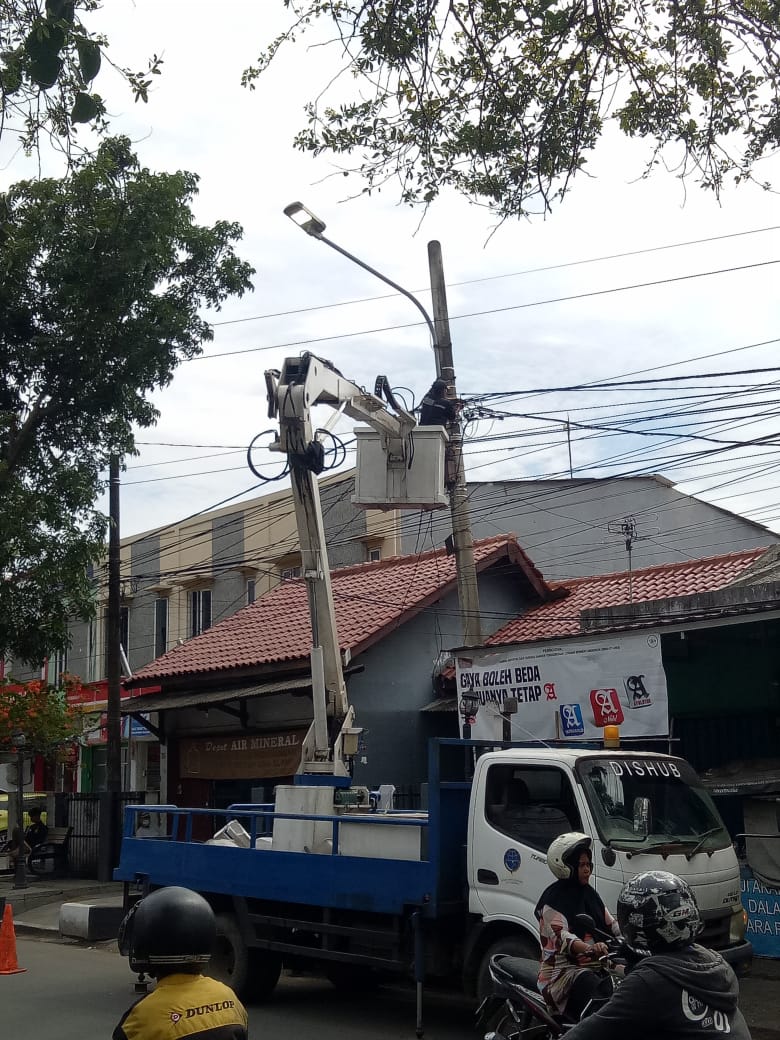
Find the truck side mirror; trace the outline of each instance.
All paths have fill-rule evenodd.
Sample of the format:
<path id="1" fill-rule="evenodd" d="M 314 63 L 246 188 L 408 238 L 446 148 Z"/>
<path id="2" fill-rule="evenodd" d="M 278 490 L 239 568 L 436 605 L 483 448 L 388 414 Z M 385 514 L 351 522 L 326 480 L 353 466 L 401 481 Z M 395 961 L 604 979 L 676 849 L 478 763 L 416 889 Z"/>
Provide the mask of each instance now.
<path id="1" fill-rule="evenodd" d="M 634 799 L 633 808 L 633 829 L 635 834 L 643 836 L 647 836 L 650 832 L 652 828 L 652 810 L 650 799 L 646 797 L 638 797 Z"/>

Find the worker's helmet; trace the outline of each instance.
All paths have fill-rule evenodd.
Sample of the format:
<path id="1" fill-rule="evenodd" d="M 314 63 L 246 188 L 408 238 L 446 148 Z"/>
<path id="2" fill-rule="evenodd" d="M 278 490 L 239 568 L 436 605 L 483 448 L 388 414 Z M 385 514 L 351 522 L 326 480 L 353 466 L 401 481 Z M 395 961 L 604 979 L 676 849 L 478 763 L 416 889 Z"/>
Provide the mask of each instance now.
<path id="1" fill-rule="evenodd" d="M 118 939 L 120 952 L 129 957 L 131 971 L 153 975 L 168 974 L 172 972 L 196 973 L 209 962 L 216 935 L 215 916 L 209 903 L 197 893 L 182 887 L 169 887 L 156 890 L 139 901 L 130 911 L 121 924 Z"/>
<path id="2" fill-rule="evenodd" d="M 629 946 L 638 951 L 653 953 L 683 948 L 694 941 L 703 928 L 695 896 L 686 882 L 674 874 L 663 871 L 647 871 L 634 876 L 624 886 L 617 901 L 617 917 L 621 932 Z"/>
<path id="3" fill-rule="evenodd" d="M 592 847 L 592 839 L 587 835 L 581 832 L 570 832 L 560 835 L 551 842 L 547 854 L 547 862 L 550 869 L 557 878 L 564 880 L 574 877 L 576 873 L 578 859 L 582 851 L 590 851 Z"/>

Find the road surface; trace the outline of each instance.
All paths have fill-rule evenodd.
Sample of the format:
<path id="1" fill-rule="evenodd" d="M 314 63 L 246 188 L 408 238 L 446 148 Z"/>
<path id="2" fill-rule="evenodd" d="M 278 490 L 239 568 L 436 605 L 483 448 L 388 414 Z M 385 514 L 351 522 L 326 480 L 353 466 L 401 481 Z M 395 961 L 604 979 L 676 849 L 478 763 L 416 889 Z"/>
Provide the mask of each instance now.
<path id="1" fill-rule="evenodd" d="M 134 977 L 114 946 L 89 947 L 17 938 L 17 955 L 20 966 L 28 969 L 22 974 L 0 977 L 0 1001 L 3 1038 L 29 1040 L 32 1032 L 46 1040 L 107 1040 L 123 1012 L 138 997 L 133 991 Z M 251 1036 L 261 1040 L 402 1040 L 415 1038 L 415 1013 L 413 993 L 389 988 L 366 994 L 338 992 L 325 980 L 284 976 L 269 1003 L 248 1007 Z M 462 1000 L 433 994 L 426 1004 L 426 1040 L 477 1040 L 471 1007 Z"/>

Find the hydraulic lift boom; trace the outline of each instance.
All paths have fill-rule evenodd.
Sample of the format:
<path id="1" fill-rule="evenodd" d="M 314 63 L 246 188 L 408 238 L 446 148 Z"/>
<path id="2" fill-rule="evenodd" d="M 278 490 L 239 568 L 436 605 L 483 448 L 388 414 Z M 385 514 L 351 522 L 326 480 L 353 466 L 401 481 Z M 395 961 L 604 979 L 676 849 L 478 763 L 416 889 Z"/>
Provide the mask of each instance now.
<path id="1" fill-rule="evenodd" d="M 307 584 L 312 635 L 311 664 L 313 695 L 313 722 L 305 740 L 299 772 L 349 775 L 346 759 L 355 753 L 359 730 L 354 729 L 354 715 L 346 693 L 317 479 L 324 466 L 324 445 L 312 423 L 311 410 L 317 404 L 329 404 L 339 414 L 343 412 L 378 431 L 389 467 L 409 468 L 413 456 L 412 433 L 417 420 L 398 404 L 381 376 L 376 385 L 384 387 L 392 412 L 379 397 L 344 378 L 330 363 L 307 353 L 299 357 L 285 359 L 281 372 L 269 370 L 265 373 L 270 417 L 279 419 L 279 436 L 270 449 L 286 454 L 289 463 L 293 498 L 302 559 L 302 572 Z"/>

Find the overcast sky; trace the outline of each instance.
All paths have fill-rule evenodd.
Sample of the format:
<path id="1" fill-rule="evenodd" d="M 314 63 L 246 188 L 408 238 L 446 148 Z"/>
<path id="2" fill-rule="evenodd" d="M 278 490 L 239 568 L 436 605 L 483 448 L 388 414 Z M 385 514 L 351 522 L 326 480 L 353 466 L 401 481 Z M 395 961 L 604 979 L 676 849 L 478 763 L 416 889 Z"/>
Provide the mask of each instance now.
<path id="1" fill-rule="evenodd" d="M 291 139 L 306 121 L 301 108 L 333 74 L 334 51 L 289 49 L 251 93 L 240 86 L 241 72 L 287 21 L 281 0 L 225 0 L 218 6 L 198 0 L 111 0 L 100 17 L 116 63 L 138 67 L 155 51 L 165 60 L 148 105 L 136 104 L 105 64 L 95 87 L 108 99 L 114 130 L 130 135 L 144 164 L 154 170 L 188 169 L 201 175 L 201 191 L 195 207 L 198 221 L 237 220 L 246 231 L 238 251 L 256 267 L 255 291 L 215 315 L 215 337 L 200 359 L 185 364 L 155 400 L 161 414 L 157 427 L 139 433 L 140 457 L 127 461 L 122 498 L 122 533 L 127 536 L 190 514 L 254 487 L 242 450 L 254 435 L 268 427 L 263 372 L 305 348 L 332 360 L 347 378 L 370 387 L 379 371 L 420 398 L 436 375 L 427 332 L 410 302 L 294 227 L 281 210 L 299 198 L 327 223 L 327 235 L 419 296 L 430 309 L 426 244 L 435 238 L 442 244 L 460 396 L 561 387 L 642 372 L 642 377 L 700 375 L 664 388 L 548 393 L 494 403 L 508 412 L 540 415 L 541 419 L 484 420 L 468 425 L 467 470 L 473 480 L 567 474 L 569 461 L 563 422 L 631 428 L 642 410 L 642 437 L 571 428 L 573 473 L 589 476 L 659 470 L 693 493 L 780 529 L 780 458 L 777 443 L 701 456 L 721 442 L 674 438 L 667 431 L 742 442 L 777 431 L 780 371 L 713 379 L 710 373 L 780 366 L 778 345 L 752 346 L 779 337 L 777 280 L 780 255 L 780 198 L 750 186 L 729 189 L 719 201 L 663 172 L 639 181 L 648 149 L 610 134 L 569 196 L 548 218 L 497 224 L 488 211 L 448 195 L 423 213 L 397 204 L 392 185 L 373 197 L 349 198 L 360 187 L 327 157 L 315 159 L 294 150 Z M 34 167 L 5 146 L 0 188 L 31 173 Z M 729 411 L 714 414 L 690 395 L 727 394 Z M 698 413 L 665 420 L 676 407 L 668 398 L 684 394 L 681 405 Z M 760 172 L 780 185 L 780 162 L 772 160 Z M 752 395 L 732 389 L 740 384 L 759 387 Z M 609 291 L 664 279 L 666 284 Z M 342 420 L 337 430 L 348 438 L 351 424 Z M 706 238 L 715 241 L 661 249 Z M 500 433 L 506 440 L 478 440 Z"/>

